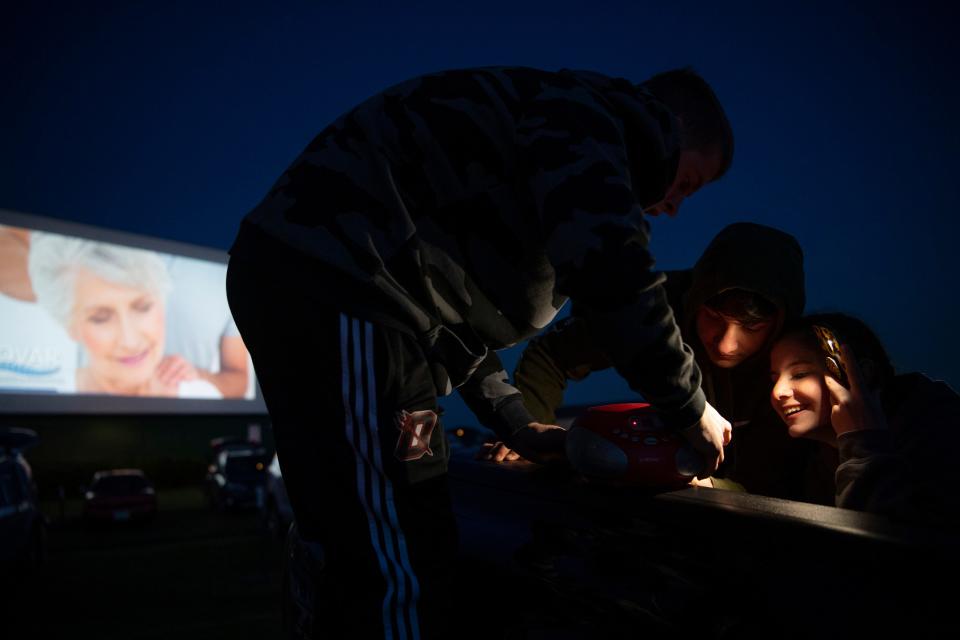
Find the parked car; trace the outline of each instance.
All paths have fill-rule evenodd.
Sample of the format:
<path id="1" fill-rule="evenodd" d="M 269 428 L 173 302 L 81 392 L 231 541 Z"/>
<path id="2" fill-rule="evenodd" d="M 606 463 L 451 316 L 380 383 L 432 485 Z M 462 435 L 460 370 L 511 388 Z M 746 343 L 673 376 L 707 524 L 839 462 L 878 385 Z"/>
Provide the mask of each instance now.
<path id="1" fill-rule="evenodd" d="M 0 433 L 0 569 L 31 570 L 40 565 L 45 557 L 46 541 L 46 521 L 39 508 L 36 487 L 30 466 L 22 454 L 27 449 L 35 445 L 40 440 L 35 432 L 29 429 L 13 428 L 1 428 Z M 0 571 L 1 576 L 6 571 Z"/>
<path id="2" fill-rule="evenodd" d="M 209 503 L 214 510 L 238 510 L 258 507 L 264 491 L 265 473 L 269 460 L 264 449 L 257 445 L 232 444 L 220 448 L 215 457 L 215 462 L 209 466 L 205 484 Z"/>
<path id="3" fill-rule="evenodd" d="M 118 522 L 151 520 L 157 513 L 157 501 L 155 489 L 141 469 L 115 469 L 95 472 L 90 488 L 85 491 L 83 509 L 83 518 L 88 521 L 111 521 Z"/>
<path id="4" fill-rule="evenodd" d="M 267 468 L 264 489 L 264 497 L 261 512 L 266 530 L 272 538 L 283 539 L 293 519 L 293 514 L 282 476 L 277 455 L 274 454 L 270 464 Z"/>

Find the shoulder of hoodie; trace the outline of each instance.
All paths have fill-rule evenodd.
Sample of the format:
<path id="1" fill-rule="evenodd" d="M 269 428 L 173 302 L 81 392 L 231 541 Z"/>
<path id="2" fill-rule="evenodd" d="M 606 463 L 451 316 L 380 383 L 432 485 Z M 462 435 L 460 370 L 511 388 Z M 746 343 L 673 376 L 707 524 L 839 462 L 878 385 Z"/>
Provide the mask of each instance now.
<path id="1" fill-rule="evenodd" d="M 914 372 L 895 376 L 893 380 L 882 393 L 891 408 L 887 417 L 891 428 L 902 432 L 906 435 L 919 429 L 927 432 L 949 437 L 952 442 L 960 443 L 960 397 L 954 389 L 944 381 L 934 380 L 922 373 Z"/>

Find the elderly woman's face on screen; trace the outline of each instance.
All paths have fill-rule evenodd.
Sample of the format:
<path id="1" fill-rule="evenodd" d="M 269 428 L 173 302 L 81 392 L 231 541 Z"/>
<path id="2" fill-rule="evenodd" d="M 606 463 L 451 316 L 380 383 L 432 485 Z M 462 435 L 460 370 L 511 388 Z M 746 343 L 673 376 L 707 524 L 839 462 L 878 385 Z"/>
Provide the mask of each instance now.
<path id="1" fill-rule="evenodd" d="M 108 281 L 98 276 L 88 269 L 81 268 L 76 271 L 74 304 L 71 333 L 86 349 L 90 358 L 90 367 L 102 376 L 108 377 L 122 384 L 142 384 L 152 375 L 163 354 L 165 334 L 164 302 L 162 297 L 148 290 Z"/>

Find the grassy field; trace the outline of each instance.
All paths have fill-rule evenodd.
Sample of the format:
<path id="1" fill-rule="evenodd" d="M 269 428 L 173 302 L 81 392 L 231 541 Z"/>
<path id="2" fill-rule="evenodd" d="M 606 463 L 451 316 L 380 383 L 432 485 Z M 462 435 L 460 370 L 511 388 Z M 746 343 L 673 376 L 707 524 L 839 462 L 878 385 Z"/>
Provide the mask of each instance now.
<path id="1" fill-rule="evenodd" d="M 173 638 L 180 640 L 196 638 L 279 638 L 279 604 L 281 545 L 264 537 L 256 513 L 213 513 L 207 509 L 200 488 L 192 488 L 158 493 L 159 513 L 151 523 L 120 526 L 87 527 L 78 518 L 80 502 L 72 499 L 63 505 L 64 520 L 58 502 L 43 503 L 51 524 L 48 537 L 48 556 L 45 565 L 33 575 L 11 585 L 11 576 L 5 576 L 2 603 L 4 637 L 96 638 L 100 639 Z"/>

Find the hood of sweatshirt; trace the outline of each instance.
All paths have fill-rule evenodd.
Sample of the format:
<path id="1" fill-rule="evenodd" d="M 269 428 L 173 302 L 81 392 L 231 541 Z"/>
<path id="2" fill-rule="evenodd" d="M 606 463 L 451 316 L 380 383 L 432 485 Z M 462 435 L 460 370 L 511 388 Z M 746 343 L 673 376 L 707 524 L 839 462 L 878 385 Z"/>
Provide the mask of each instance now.
<path id="1" fill-rule="evenodd" d="M 676 176 L 681 149 L 680 131 L 677 119 L 667 107 L 646 89 L 625 79 L 605 76 L 596 72 L 563 70 L 577 81 L 602 97 L 624 124 L 624 138 L 630 165 L 633 192 L 642 206 L 647 207 L 661 200 Z"/>
<path id="2" fill-rule="evenodd" d="M 732 289 L 740 289 L 756 293 L 776 306 L 778 310 L 778 325 L 772 333 L 767 346 L 777 337 L 785 322 L 799 317 L 803 312 L 805 301 L 803 254 L 798 242 L 792 235 L 771 227 L 753 223 L 742 222 L 732 224 L 721 230 L 708 246 L 692 270 L 690 286 L 683 298 L 682 333 L 695 342 L 698 349 L 702 348 L 696 333 L 696 314 L 701 305 L 711 298 Z M 765 357 L 765 349 L 756 355 Z"/>
<path id="3" fill-rule="evenodd" d="M 733 289 L 741 289 L 758 294 L 775 305 L 780 313 L 779 324 L 774 334 L 778 333 L 784 322 L 801 317 L 806 299 L 803 270 L 803 250 L 793 236 L 778 229 L 750 222 L 737 222 L 726 227 L 712 240 L 694 266 L 689 289 L 684 297 L 683 305 L 685 329 L 694 329 L 697 309 L 710 298 Z"/>

